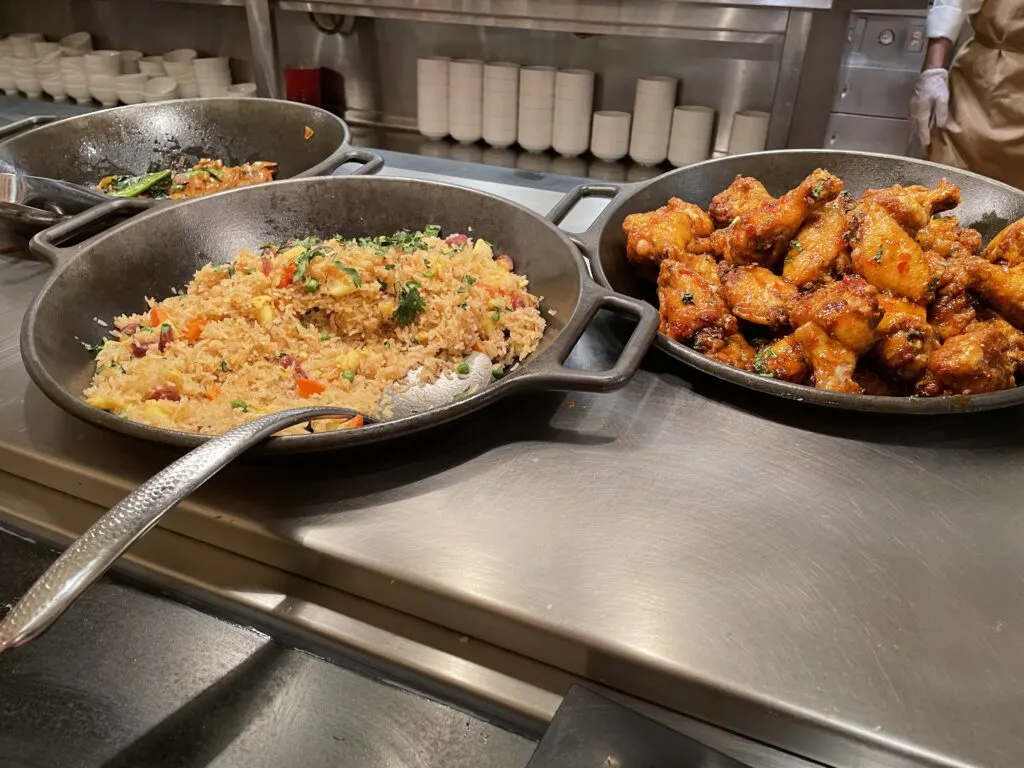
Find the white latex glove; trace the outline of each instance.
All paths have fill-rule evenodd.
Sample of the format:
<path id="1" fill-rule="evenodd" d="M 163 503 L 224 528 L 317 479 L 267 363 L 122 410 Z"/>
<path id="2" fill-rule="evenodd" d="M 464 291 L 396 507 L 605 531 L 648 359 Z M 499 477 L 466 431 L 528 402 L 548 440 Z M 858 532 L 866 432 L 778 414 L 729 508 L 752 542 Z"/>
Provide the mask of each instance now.
<path id="1" fill-rule="evenodd" d="M 949 96 L 948 73 L 946 69 L 936 68 L 923 71 L 919 77 L 911 100 L 910 115 L 913 130 L 924 148 L 930 144 L 932 127 L 944 127 L 948 119 Z"/>

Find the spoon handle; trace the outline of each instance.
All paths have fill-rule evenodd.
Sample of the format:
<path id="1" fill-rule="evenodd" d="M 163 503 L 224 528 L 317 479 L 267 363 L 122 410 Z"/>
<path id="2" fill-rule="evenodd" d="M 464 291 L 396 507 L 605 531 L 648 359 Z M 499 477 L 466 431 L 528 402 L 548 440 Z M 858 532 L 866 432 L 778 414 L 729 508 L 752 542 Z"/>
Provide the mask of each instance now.
<path id="1" fill-rule="evenodd" d="M 356 411 L 339 407 L 308 407 L 282 411 L 258 418 L 212 439 L 186 454 L 142 484 L 101 517 L 57 559 L 31 587 L 0 623 L 0 652 L 26 643 L 51 626 L 94 581 L 105 572 L 130 545 L 154 526 L 165 513 L 202 485 L 221 469 L 250 447 L 284 428 L 317 418 L 358 415 Z"/>

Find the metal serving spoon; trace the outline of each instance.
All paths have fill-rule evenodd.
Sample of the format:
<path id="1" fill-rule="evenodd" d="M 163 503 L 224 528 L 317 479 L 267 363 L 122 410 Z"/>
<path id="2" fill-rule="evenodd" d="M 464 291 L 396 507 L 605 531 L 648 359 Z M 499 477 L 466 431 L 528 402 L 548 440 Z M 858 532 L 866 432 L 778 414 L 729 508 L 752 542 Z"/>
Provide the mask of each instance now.
<path id="1" fill-rule="evenodd" d="M 183 500 L 234 459 L 251 447 L 282 429 L 315 419 L 343 416 L 354 417 L 359 413 L 349 408 L 325 406 L 291 409 L 263 416 L 214 438 L 188 453 L 146 481 L 101 517 L 53 563 L 0 622 L 0 652 L 25 644 L 50 627 L 98 577 L 104 573 L 130 545 L 152 528 L 166 512 Z"/>

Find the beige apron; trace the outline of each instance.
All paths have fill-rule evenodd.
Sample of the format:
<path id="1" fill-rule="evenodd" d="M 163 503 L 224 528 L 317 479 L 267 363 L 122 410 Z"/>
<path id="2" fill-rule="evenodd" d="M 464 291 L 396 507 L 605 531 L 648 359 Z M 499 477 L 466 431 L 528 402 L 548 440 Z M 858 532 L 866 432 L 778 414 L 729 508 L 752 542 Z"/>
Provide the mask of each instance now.
<path id="1" fill-rule="evenodd" d="M 950 103 L 949 119 L 945 127 L 934 129 L 928 153 L 929 160 L 967 169 L 1024 189 L 1024 0 L 986 0 L 977 14 L 971 18 L 974 34 L 954 59 L 949 75 Z"/>

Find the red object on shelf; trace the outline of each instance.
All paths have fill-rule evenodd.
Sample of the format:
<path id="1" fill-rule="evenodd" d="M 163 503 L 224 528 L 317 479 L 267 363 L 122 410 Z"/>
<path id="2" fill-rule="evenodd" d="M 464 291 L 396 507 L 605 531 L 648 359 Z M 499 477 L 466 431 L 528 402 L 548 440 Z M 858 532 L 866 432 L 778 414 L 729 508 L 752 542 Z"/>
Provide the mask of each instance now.
<path id="1" fill-rule="evenodd" d="M 288 100 L 299 102 L 319 107 L 321 103 L 321 69 L 317 67 L 285 67 L 286 96 Z"/>

